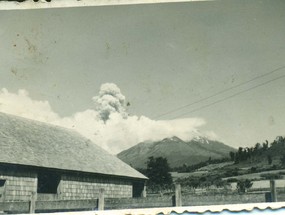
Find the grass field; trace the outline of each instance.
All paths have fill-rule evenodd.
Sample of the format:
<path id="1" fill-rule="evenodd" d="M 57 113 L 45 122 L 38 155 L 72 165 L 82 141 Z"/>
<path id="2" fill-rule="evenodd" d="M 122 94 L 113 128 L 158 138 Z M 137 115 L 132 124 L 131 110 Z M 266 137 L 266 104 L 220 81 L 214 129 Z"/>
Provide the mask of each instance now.
<path id="1" fill-rule="evenodd" d="M 223 168 L 227 166 L 233 165 L 235 163 L 231 161 L 229 162 L 225 162 L 214 164 L 210 164 L 206 166 L 199 169 L 197 170 L 200 171 L 211 171 Z"/>
<path id="2" fill-rule="evenodd" d="M 192 176 L 200 176 L 204 174 L 208 173 L 208 171 L 194 171 L 196 172 L 192 172 L 188 173 L 189 172 L 183 173 L 175 172 L 171 172 L 171 175 L 174 181 L 176 180 L 174 179 L 182 178 L 186 178 Z"/>
<path id="3" fill-rule="evenodd" d="M 253 173 L 247 174 L 231 177 L 223 178 L 223 180 L 226 180 L 230 178 L 235 178 L 239 180 L 240 179 L 245 179 L 256 180 L 260 180 L 262 179 L 261 175 L 264 174 L 275 174 L 281 172 L 285 174 L 285 170 L 283 169 L 279 169 L 281 170 L 276 170 L 264 171 L 256 173 Z"/>
<path id="4" fill-rule="evenodd" d="M 270 188 L 270 180 L 263 180 L 259 181 L 253 181 L 253 185 L 252 186 L 248 191 L 257 189 L 258 190 L 262 190 L 262 189 L 266 190 Z M 275 180 L 276 189 L 277 188 L 284 188 L 285 191 L 285 180 L 283 179 L 279 179 L 281 180 Z M 237 186 L 237 184 L 238 183 L 235 182 L 231 183 L 231 186 L 233 190 L 235 190 Z"/>

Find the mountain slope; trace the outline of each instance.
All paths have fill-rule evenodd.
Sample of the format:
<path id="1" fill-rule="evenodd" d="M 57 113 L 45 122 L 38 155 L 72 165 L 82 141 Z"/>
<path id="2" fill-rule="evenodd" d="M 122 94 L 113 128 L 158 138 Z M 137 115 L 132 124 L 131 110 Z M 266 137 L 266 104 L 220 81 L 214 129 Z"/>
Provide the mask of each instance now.
<path id="1" fill-rule="evenodd" d="M 122 152 L 117 155 L 120 159 L 129 164 L 135 168 L 145 168 L 148 157 L 152 156 L 155 157 L 160 157 L 158 156 L 166 157 L 171 167 L 176 167 L 184 165 L 182 164 L 192 165 L 209 159 L 210 156 L 213 159 L 217 159 L 229 156 L 229 151 L 235 151 L 235 149 L 217 141 L 213 141 L 203 137 L 197 137 L 191 140 L 186 142 L 176 137 L 171 138 L 166 138 L 160 141 L 152 142 L 143 142 L 136 145 Z"/>

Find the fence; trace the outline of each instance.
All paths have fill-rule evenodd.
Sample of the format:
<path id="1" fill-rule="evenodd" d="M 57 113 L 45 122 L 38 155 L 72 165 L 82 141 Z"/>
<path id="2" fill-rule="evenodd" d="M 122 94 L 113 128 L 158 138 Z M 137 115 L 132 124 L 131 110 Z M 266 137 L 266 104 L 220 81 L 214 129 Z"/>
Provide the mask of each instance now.
<path id="1" fill-rule="evenodd" d="M 11 213 L 24 213 L 45 212 L 68 211 L 100 210 L 122 209 L 137 208 L 169 207 L 176 206 L 187 206 L 210 205 L 244 203 L 269 202 L 277 202 L 277 196 L 274 180 L 271 183 L 271 192 L 265 193 L 227 194 L 215 194 L 193 195 L 181 194 L 181 186 L 176 184 L 175 195 L 140 198 L 124 198 L 116 199 L 104 198 L 104 190 L 100 189 L 100 194 L 98 199 L 74 200 L 60 200 L 48 201 L 36 200 L 34 194 L 31 198 L 31 201 L 27 202 L 0 202 L 0 211 Z M 278 195 L 279 200 L 285 201 L 285 194 Z"/>

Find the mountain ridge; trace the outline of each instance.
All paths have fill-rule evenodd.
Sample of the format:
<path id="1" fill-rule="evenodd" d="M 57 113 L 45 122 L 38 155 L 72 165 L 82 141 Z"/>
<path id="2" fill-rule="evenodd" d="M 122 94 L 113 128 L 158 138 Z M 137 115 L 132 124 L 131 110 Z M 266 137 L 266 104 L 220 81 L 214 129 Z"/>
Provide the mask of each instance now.
<path id="1" fill-rule="evenodd" d="M 146 163 L 149 157 L 165 157 L 168 161 L 171 168 L 181 166 L 185 164 L 189 165 L 193 165 L 203 161 L 207 161 L 210 157 L 213 159 L 218 159 L 226 157 L 229 157 L 229 152 L 237 150 L 221 142 L 215 140 L 211 140 L 205 137 L 199 136 L 195 137 L 191 140 L 185 141 L 175 136 L 169 138 L 165 138 L 159 141 L 154 141 L 152 142 L 148 141 L 139 143 L 132 147 L 117 154 L 117 157 L 135 168 L 146 168 Z"/>

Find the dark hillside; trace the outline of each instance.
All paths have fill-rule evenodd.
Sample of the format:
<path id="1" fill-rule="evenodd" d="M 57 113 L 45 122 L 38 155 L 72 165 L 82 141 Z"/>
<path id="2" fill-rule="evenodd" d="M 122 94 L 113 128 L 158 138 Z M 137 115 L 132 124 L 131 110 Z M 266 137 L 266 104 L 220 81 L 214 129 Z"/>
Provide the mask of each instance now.
<path id="1" fill-rule="evenodd" d="M 146 167 L 146 162 L 149 157 L 165 157 L 168 161 L 171 168 L 178 167 L 184 165 L 193 165 L 201 162 L 206 161 L 210 158 L 213 159 L 221 159 L 225 157 L 229 157 L 229 151 L 235 151 L 235 149 L 217 141 L 213 141 L 208 139 L 204 137 L 197 137 L 188 142 L 184 141 L 177 137 L 173 137 L 171 138 L 166 138 L 160 141 L 152 142 L 143 142 L 136 145 L 127 150 L 123 151 L 117 155 L 120 159 L 134 167 L 141 169 Z"/>

